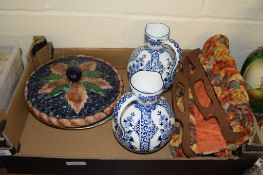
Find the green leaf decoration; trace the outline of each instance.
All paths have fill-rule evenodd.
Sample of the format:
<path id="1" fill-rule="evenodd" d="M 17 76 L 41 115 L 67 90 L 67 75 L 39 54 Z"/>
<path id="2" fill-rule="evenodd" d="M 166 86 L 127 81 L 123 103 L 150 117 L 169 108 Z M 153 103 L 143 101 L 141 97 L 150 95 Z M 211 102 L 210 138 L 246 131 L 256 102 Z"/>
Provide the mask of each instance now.
<path id="1" fill-rule="evenodd" d="M 105 96 L 105 93 L 103 89 L 102 89 L 98 86 L 93 83 L 88 82 L 84 81 L 81 81 L 81 83 L 87 91 L 90 91 L 98 94 L 102 96 Z"/>
<path id="2" fill-rule="evenodd" d="M 69 62 L 69 66 L 72 67 L 79 67 L 80 65 L 80 64 L 77 60 L 73 59 Z"/>
<path id="3" fill-rule="evenodd" d="M 86 77 L 99 78 L 105 77 L 105 74 L 103 72 L 97 71 L 87 71 L 89 72 L 84 72 L 83 71 L 82 76 Z"/>
<path id="4" fill-rule="evenodd" d="M 67 92 L 68 88 L 69 90 L 70 84 L 69 82 L 68 84 L 67 84 L 60 86 L 57 87 L 52 90 L 48 95 L 50 97 L 55 97 L 63 93 Z"/>
<path id="5" fill-rule="evenodd" d="M 40 80 L 43 81 L 47 82 L 52 81 L 54 81 L 61 80 L 63 77 L 59 75 L 53 74 L 49 74 L 49 75 L 42 77 L 40 77 Z"/>

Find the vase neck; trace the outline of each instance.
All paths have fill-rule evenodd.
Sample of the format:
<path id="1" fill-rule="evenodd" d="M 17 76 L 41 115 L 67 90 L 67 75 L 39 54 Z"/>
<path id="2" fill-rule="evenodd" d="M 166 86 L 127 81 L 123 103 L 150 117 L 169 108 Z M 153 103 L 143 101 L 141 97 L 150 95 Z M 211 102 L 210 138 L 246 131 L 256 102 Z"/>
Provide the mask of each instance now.
<path id="1" fill-rule="evenodd" d="M 150 23 L 146 25 L 144 38 L 146 43 L 150 48 L 155 50 L 157 49 L 161 49 L 164 42 L 168 40 L 169 39 L 170 31 L 168 26 L 164 24 L 160 23 Z"/>
<path id="2" fill-rule="evenodd" d="M 153 105 L 158 101 L 159 97 L 159 95 L 151 98 L 147 97 L 149 98 L 142 97 L 144 96 L 139 96 L 138 101 L 137 102 L 142 105 L 144 106 L 148 106 Z"/>
<path id="3" fill-rule="evenodd" d="M 158 50 L 162 48 L 163 48 L 163 43 L 168 39 L 162 39 L 151 37 L 151 38 L 146 35 L 145 34 L 145 39 L 146 45 L 150 48 L 154 50 Z"/>
<path id="4" fill-rule="evenodd" d="M 137 72 L 131 77 L 129 84 L 130 82 L 130 87 L 133 94 L 137 97 L 137 101 L 141 104 L 146 105 L 150 105 L 156 102 L 158 98 L 159 98 L 163 91 L 163 81 L 161 76 L 158 72 L 150 71 L 146 71 L 142 70 Z"/>

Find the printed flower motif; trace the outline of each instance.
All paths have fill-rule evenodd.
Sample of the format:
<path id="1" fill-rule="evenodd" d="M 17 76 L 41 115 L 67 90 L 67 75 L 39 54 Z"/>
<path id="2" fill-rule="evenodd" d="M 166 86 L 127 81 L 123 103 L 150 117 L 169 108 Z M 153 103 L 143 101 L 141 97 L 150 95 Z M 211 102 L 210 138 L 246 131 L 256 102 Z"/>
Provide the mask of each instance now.
<path id="1" fill-rule="evenodd" d="M 248 95 L 245 90 L 245 86 L 244 88 L 242 85 L 240 89 L 237 89 L 233 90 L 233 92 L 231 94 L 232 99 L 238 104 L 241 104 L 245 102 L 249 102 L 249 98 Z"/>
<path id="2" fill-rule="evenodd" d="M 229 55 L 229 43 L 228 38 L 223 35 L 216 35 L 208 39 L 205 43 L 203 47 L 204 55 L 209 58 L 211 58 L 213 56 L 219 57 L 223 55 Z"/>
<path id="3" fill-rule="evenodd" d="M 46 84 L 40 89 L 38 93 L 47 93 L 50 98 L 55 97 L 59 95 L 64 93 L 66 99 L 73 110 L 78 114 L 81 110 L 88 99 L 87 91 L 93 92 L 102 96 L 105 96 L 105 89 L 109 89 L 113 87 L 106 81 L 102 78 L 106 75 L 100 71 L 96 71 L 97 63 L 93 61 L 82 63 L 80 64 L 77 60 L 73 59 L 67 64 L 61 63 L 54 64 L 50 66 L 51 74 L 45 76 L 40 78 L 40 80 L 45 82 Z"/>
<path id="4" fill-rule="evenodd" d="M 218 58 L 220 58 L 225 55 L 229 55 L 230 53 L 229 48 L 226 46 L 222 44 L 218 44 L 215 50 L 214 51 L 214 55 Z"/>

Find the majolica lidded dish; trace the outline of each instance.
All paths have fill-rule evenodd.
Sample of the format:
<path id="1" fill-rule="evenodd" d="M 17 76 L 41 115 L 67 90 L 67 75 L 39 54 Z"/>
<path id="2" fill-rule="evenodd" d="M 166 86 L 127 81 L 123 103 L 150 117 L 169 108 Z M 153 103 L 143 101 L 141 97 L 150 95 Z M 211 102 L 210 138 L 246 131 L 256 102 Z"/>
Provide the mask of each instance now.
<path id="1" fill-rule="evenodd" d="M 52 126 L 62 128 L 87 128 L 95 126 L 105 122 L 109 119 L 115 105 L 123 91 L 123 84 L 121 78 L 116 69 L 104 60 L 87 56 L 69 56 L 53 60 L 34 71 L 28 79 L 25 89 L 25 98 L 29 109 L 36 118 L 45 123 Z"/>

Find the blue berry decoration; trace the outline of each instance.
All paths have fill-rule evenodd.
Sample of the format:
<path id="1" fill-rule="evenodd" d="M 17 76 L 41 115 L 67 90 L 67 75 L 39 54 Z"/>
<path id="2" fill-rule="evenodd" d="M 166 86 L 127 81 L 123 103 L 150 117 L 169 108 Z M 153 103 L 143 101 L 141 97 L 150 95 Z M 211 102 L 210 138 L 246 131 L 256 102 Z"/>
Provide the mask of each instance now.
<path id="1" fill-rule="evenodd" d="M 80 79 L 82 75 L 82 73 L 79 67 L 68 67 L 66 71 L 66 75 L 69 80 L 73 82 L 78 82 Z"/>

